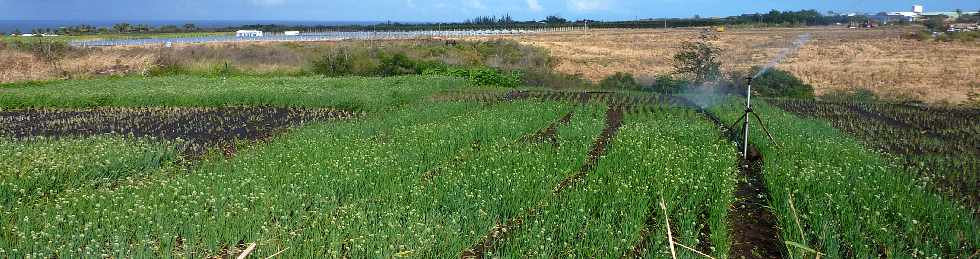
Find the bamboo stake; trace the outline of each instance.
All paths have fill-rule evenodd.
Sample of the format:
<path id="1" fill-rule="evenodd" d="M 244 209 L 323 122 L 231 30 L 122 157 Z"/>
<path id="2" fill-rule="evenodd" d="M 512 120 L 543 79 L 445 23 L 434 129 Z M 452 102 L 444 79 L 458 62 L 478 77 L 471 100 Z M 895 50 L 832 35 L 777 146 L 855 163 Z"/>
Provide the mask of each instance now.
<path id="1" fill-rule="evenodd" d="M 660 199 L 660 206 L 664 212 L 665 220 L 667 227 L 667 231 L 669 246 L 671 253 L 673 259 L 677 258 L 673 240 L 669 222 L 669 217 L 667 213 L 666 207 L 662 197 Z"/>
<path id="2" fill-rule="evenodd" d="M 805 234 L 796 211 L 793 201 L 793 196 L 791 192 L 789 195 L 789 204 L 792 210 L 794 219 L 797 226 L 800 232 L 801 237 L 801 241 L 806 245 L 806 241 Z M 804 256 L 805 254 L 805 249 L 803 252 Z"/>
<path id="3" fill-rule="evenodd" d="M 715 259 L 715 258 L 711 256 L 701 252 L 695 249 L 688 247 L 684 245 L 679 242 L 673 242 L 673 241 L 671 242 L 683 248 L 685 248 L 700 255 L 708 258 Z"/>
<path id="4" fill-rule="evenodd" d="M 236 258 L 239 259 L 243 259 L 247 258 L 250 253 L 255 249 L 256 245 L 256 243 L 252 243 Z"/>
<path id="5" fill-rule="evenodd" d="M 289 247 L 286 248 L 269 256 L 264 259 L 270 259 L 280 254 L 289 249 Z"/>

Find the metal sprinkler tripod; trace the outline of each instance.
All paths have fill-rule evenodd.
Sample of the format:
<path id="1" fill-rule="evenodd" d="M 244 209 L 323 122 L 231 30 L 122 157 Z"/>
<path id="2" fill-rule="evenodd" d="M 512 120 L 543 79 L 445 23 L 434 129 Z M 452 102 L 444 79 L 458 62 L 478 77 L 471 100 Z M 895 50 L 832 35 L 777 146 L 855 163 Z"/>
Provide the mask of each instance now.
<path id="1" fill-rule="evenodd" d="M 748 145 L 750 129 L 750 120 L 748 116 L 750 113 L 755 117 L 761 127 L 767 135 L 770 140 L 778 148 L 779 146 L 762 121 L 761 117 L 753 111 L 752 107 L 751 102 L 752 77 L 746 77 L 747 82 L 746 103 L 745 109 L 743 114 L 730 128 L 734 128 L 739 122 L 743 122 L 743 129 L 744 127 L 743 136 L 744 141 L 743 144 L 743 159 L 748 160 Z"/>

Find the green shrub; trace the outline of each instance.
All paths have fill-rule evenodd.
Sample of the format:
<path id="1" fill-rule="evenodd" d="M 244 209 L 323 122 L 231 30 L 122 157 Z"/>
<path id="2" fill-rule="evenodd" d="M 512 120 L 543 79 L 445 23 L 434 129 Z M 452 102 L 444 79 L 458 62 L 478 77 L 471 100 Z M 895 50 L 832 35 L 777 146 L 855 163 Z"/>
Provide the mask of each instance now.
<path id="1" fill-rule="evenodd" d="M 943 17 L 934 17 L 926 20 L 923 24 L 924 25 L 931 31 L 940 31 L 938 32 L 945 31 L 945 30 L 947 26 L 945 22 L 945 18 Z"/>
<path id="2" fill-rule="evenodd" d="M 814 98 L 814 88 L 798 79 L 788 72 L 772 68 L 753 81 L 753 88 L 760 96 L 771 97 L 806 98 Z M 758 66 L 752 71 L 758 71 Z"/>
<path id="3" fill-rule="evenodd" d="M 626 89 L 637 90 L 641 88 L 639 84 L 636 81 L 632 74 L 628 73 L 620 72 L 616 72 L 618 73 L 608 76 L 599 82 L 599 87 L 607 89 Z"/>
<path id="4" fill-rule="evenodd" d="M 969 42 L 973 42 L 980 38 L 980 31 L 972 31 L 968 32 L 964 31 L 960 31 L 958 32 L 948 32 L 941 35 L 948 39 L 944 39 L 944 41 L 952 41 Z"/>
<path id="5" fill-rule="evenodd" d="M 423 71 L 417 71 L 416 61 L 411 59 L 404 53 L 398 52 L 399 53 L 392 54 L 382 53 L 380 56 L 380 65 L 378 69 L 378 74 L 382 76 L 392 76 L 414 74 L 419 74 Z"/>
<path id="6" fill-rule="evenodd" d="M 697 85 L 717 80 L 722 75 L 720 70 L 721 64 L 719 60 L 722 52 L 712 41 L 718 37 L 715 33 L 709 30 L 704 30 L 697 41 L 682 42 L 681 51 L 677 53 L 673 56 L 673 65 L 675 69 L 675 73 L 681 75 L 686 75 L 689 80 Z"/>
<path id="7" fill-rule="evenodd" d="M 688 83 L 686 80 L 676 79 L 669 75 L 660 75 L 655 78 L 655 80 L 651 86 L 647 88 L 647 90 L 659 93 L 670 94 L 683 92 Z"/>
<path id="8" fill-rule="evenodd" d="M 187 70 L 183 67 L 179 65 L 173 64 L 168 64 L 164 65 L 156 65 L 152 67 L 147 71 L 146 76 L 163 76 L 174 75 L 189 74 Z"/>
<path id="9" fill-rule="evenodd" d="M 519 87 L 521 82 L 519 72 L 512 72 L 509 74 L 504 73 L 495 69 L 487 68 L 469 69 L 470 78 L 469 78 L 471 82 L 477 85 L 484 86 Z"/>
<path id="10" fill-rule="evenodd" d="M 241 76 L 249 75 L 246 72 L 228 62 L 222 63 L 210 64 L 206 70 L 189 69 L 185 66 L 177 63 L 170 63 L 165 61 L 157 60 L 153 67 L 147 71 L 146 76 L 164 76 L 187 75 L 192 75 L 208 77 L 218 77 Z M 290 74 L 284 74 L 288 76 Z"/>
<path id="11" fill-rule="evenodd" d="M 483 68 L 472 68 L 449 67 L 445 68 L 431 68 L 423 71 L 422 75 L 439 75 L 465 78 L 474 85 L 483 86 L 517 87 L 521 85 L 523 72 L 518 71 L 514 71 L 507 73 L 491 68 L 481 67 Z"/>
<path id="12" fill-rule="evenodd" d="M 36 56 L 47 61 L 54 61 L 63 58 L 68 53 L 75 49 L 67 43 L 63 41 L 48 40 L 38 37 L 38 39 L 22 40 L 10 42 L 8 47 L 24 51 L 30 52 Z"/>
<path id="13" fill-rule="evenodd" d="M 345 49 L 339 49 L 326 54 L 321 58 L 312 62 L 312 69 L 314 73 L 322 75 L 334 77 L 339 76 L 354 75 L 354 60 L 351 56 L 351 53 Z"/>
<path id="14" fill-rule="evenodd" d="M 583 78 L 580 74 L 573 75 L 556 72 L 547 68 L 536 68 L 532 69 L 522 70 L 522 81 L 524 85 L 533 86 L 546 87 L 555 89 L 568 88 L 585 88 L 593 86 L 592 82 Z"/>
<path id="15" fill-rule="evenodd" d="M 375 50 L 355 52 L 349 50 L 345 48 L 340 48 L 327 53 L 319 59 L 312 61 L 311 68 L 313 73 L 332 77 L 343 76 L 394 76 L 403 75 L 420 74 L 428 69 L 434 69 L 445 68 L 446 65 L 438 61 L 427 61 L 414 59 L 402 52 L 387 53 L 382 50 Z"/>
<path id="16" fill-rule="evenodd" d="M 415 66 L 414 70 L 419 74 L 421 74 L 429 70 L 444 70 L 448 68 L 448 65 L 440 61 L 430 60 L 420 60 L 415 62 Z"/>
<path id="17" fill-rule="evenodd" d="M 877 101 L 880 99 L 879 98 L 875 93 L 870 90 L 866 89 L 858 89 L 851 94 L 853 100 L 863 102 L 872 102 Z"/>

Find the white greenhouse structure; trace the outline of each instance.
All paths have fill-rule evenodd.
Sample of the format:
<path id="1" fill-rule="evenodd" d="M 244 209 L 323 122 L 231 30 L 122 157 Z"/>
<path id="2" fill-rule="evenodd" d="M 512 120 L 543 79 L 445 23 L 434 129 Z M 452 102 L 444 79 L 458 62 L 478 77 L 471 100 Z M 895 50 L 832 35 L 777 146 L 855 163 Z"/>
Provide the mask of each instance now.
<path id="1" fill-rule="evenodd" d="M 236 33 L 236 37 L 263 37 L 263 33 L 262 31 L 254 30 L 238 30 Z"/>

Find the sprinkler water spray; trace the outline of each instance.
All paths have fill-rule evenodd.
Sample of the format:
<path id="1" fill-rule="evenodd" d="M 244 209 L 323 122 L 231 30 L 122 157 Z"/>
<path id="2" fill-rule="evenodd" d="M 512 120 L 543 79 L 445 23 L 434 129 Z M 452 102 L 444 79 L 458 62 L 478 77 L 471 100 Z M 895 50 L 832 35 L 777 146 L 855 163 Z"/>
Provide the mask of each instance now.
<path id="1" fill-rule="evenodd" d="M 778 53 L 776 57 L 754 75 L 746 78 L 747 86 L 745 111 L 742 116 L 729 128 L 733 128 L 741 122 L 743 125 L 742 138 L 743 158 L 748 162 L 749 156 L 749 148 L 750 120 L 749 115 L 751 114 L 758 122 L 761 127 L 775 147 L 779 149 L 779 145 L 770 133 L 759 115 L 753 111 L 751 102 L 752 92 L 752 81 L 757 78 L 763 75 L 778 64 L 782 60 L 805 45 L 810 39 L 810 34 L 801 34 L 791 47 L 784 49 Z"/>

